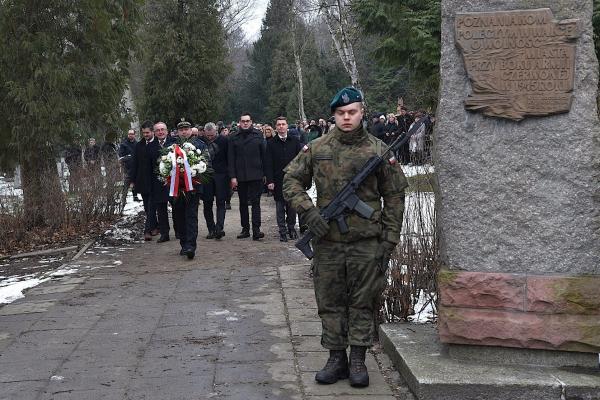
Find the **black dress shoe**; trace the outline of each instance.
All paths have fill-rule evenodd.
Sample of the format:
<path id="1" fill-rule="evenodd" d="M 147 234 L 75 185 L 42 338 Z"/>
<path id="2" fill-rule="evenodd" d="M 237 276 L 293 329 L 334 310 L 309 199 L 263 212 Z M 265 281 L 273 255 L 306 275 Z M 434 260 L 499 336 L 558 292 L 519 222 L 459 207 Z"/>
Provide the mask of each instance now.
<path id="1" fill-rule="evenodd" d="M 253 233 L 252 238 L 253 240 L 257 241 L 264 237 L 265 236 L 264 233 L 259 231 L 260 232 Z"/>
<path id="2" fill-rule="evenodd" d="M 226 204 L 226 210 L 231 210 L 232 208 L 231 209 L 231 205 L 228 201 Z"/>
<path id="3" fill-rule="evenodd" d="M 296 230 L 292 228 L 288 230 L 288 234 L 289 238 L 293 240 L 293 239 L 297 239 L 298 237 Z"/>
<path id="4" fill-rule="evenodd" d="M 180 251 L 180 256 L 182 256 L 186 255 L 186 251 L 182 248 Z"/>
<path id="5" fill-rule="evenodd" d="M 163 236 L 161 235 L 159 239 L 158 238 L 157 243 L 161 243 L 166 242 L 170 240 L 169 236 Z"/>
<path id="6" fill-rule="evenodd" d="M 240 239 L 246 238 L 250 237 L 250 235 L 249 231 L 243 230 L 242 230 L 240 234 L 237 235 L 237 238 Z"/>
<path id="7" fill-rule="evenodd" d="M 278 239 L 282 242 L 286 242 L 288 241 L 287 236 L 285 233 L 280 233 L 280 239 Z"/>
<path id="8" fill-rule="evenodd" d="M 209 233 L 206 237 L 206 239 L 214 239 L 215 237 L 215 232 L 213 231 L 209 231 Z"/>
<path id="9" fill-rule="evenodd" d="M 195 252 L 192 250 L 187 250 L 185 253 L 188 259 L 191 260 L 195 257 Z"/>
<path id="10" fill-rule="evenodd" d="M 225 232 L 222 230 L 218 231 L 216 231 L 215 234 L 214 238 L 218 240 L 219 240 L 223 237 L 225 236 Z"/>

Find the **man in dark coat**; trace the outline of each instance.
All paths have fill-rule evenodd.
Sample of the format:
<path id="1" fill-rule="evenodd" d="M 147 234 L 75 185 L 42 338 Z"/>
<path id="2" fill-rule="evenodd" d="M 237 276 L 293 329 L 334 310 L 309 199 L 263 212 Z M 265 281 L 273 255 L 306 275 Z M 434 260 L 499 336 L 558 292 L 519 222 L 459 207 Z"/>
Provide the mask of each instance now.
<path id="1" fill-rule="evenodd" d="M 118 153 L 119 160 L 121 163 L 123 170 L 123 179 L 124 183 L 123 187 L 122 204 L 125 205 L 127 195 L 131 182 L 133 181 L 131 172 L 134 159 L 134 155 L 137 142 L 136 137 L 135 130 L 131 129 L 127 132 L 127 137 L 123 139 L 119 146 Z M 132 193 L 134 201 L 140 201 L 134 186 L 132 189 Z"/>
<path id="2" fill-rule="evenodd" d="M 159 180 L 156 168 L 160 155 L 160 151 L 174 143 L 175 139 L 168 134 L 167 125 L 163 122 L 157 122 L 154 126 L 155 141 L 148 145 L 148 155 L 152 162 L 152 197 L 155 203 L 158 221 L 158 227 L 160 232 L 160 236 L 156 243 L 161 243 L 171 240 L 169 235 L 170 229 L 168 214 L 169 188 L 163 182 Z"/>
<path id="3" fill-rule="evenodd" d="M 263 188 L 265 152 L 265 142 L 261 132 L 253 128 L 251 114 L 243 113 L 240 118 L 238 133 L 230 137 L 228 145 L 228 169 L 232 188 L 238 188 L 238 193 L 240 204 L 240 212 L 242 231 L 236 238 L 240 239 L 250 237 L 250 225 L 248 207 L 249 203 L 252 208 L 252 240 L 258 240 L 264 237 L 264 233 L 260 232 L 261 220 L 260 198 Z"/>
<path id="4" fill-rule="evenodd" d="M 373 118 L 373 124 L 371 127 L 370 133 L 377 138 L 381 140 L 384 140 L 385 134 L 385 116 L 381 115 L 379 115 Z"/>
<path id="5" fill-rule="evenodd" d="M 176 198 L 172 198 L 173 216 L 173 221 L 181 246 L 180 255 L 186 255 L 188 259 L 192 260 L 195 256 L 197 246 L 198 226 L 198 210 L 202 185 L 194 185 L 193 190 L 185 193 L 181 193 Z M 191 143 L 198 149 L 202 151 L 206 148 L 204 142 L 198 137 L 192 135 L 192 128 L 191 123 L 184 118 L 177 124 L 177 131 L 178 137 L 177 144 L 181 146 L 187 142 Z"/>
<path id="6" fill-rule="evenodd" d="M 134 187 L 136 192 L 142 194 L 144 209 L 146 216 L 144 231 L 144 240 L 151 241 L 153 236 L 158 234 L 158 223 L 156 207 L 153 197 L 154 179 L 154 165 L 155 160 L 149 154 L 150 148 L 155 146 L 155 139 L 153 131 L 153 124 L 149 121 L 144 121 L 141 126 L 142 139 L 135 145 L 131 167 L 131 179 L 130 186 Z"/>
<path id="7" fill-rule="evenodd" d="M 288 134 L 288 125 L 285 117 L 278 117 L 276 121 L 276 136 L 267 145 L 265 168 L 268 189 L 274 192 L 274 199 L 276 203 L 276 215 L 280 236 L 280 241 L 287 242 L 288 234 L 290 239 L 297 239 L 297 234 L 295 229 L 296 217 L 296 212 L 284 198 L 282 189 L 284 173 L 283 169 L 293 160 L 300 151 L 303 146 L 297 138 Z"/>
<path id="8" fill-rule="evenodd" d="M 207 123 L 204 128 L 205 134 L 204 138 L 207 146 L 214 172 L 211 181 L 203 185 L 203 192 L 202 196 L 204 217 L 206 222 L 209 233 L 206 239 L 220 239 L 225 236 L 224 229 L 224 224 L 226 212 L 226 202 L 229 195 L 229 184 L 227 156 L 228 137 L 217 134 L 215 123 Z M 216 198 L 216 223 L 213 211 L 213 204 Z"/>
<path id="9" fill-rule="evenodd" d="M 397 118 L 399 133 L 402 134 L 407 133 L 414 120 L 407 111 L 407 107 L 401 106 L 400 113 Z M 410 162 L 409 141 L 407 141 L 398 151 L 400 157 L 397 157 L 402 165 L 406 165 Z"/>

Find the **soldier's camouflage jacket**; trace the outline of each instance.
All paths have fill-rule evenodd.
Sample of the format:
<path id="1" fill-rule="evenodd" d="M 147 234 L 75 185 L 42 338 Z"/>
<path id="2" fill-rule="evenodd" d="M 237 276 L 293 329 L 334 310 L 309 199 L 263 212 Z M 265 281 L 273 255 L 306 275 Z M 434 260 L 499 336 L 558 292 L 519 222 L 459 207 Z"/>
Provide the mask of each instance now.
<path id="1" fill-rule="evenodd" d="M 306 192 L 314 180 L 317 191 L 317 205 L 319 209 L 327 205 L 344 186 L 347 182 L 351 180 L 370 157 L 376 154 L 382 154 L 387 148 L 383 142 L 369 134 L 363 128 L 347 133 L 336 128 L 329 133 L 309 143 L 285 169 L 283 188 L 284 196 L 300 214 L 314 205 Z M 370 221 L 354 213 L 347 216 L 348 234 L 341 234 L 335 222 L 331 222 L 328 234 L 322 239 L 337 242 L 351 242 L 362 239 L 376 237 L 395 243 L 399 242 L 404 206 L 404 191 L 408 184 L 399 164 L 391 164 L 386 161 L 373 173 L 369 176 L 357 190 L 357 194 L 360 199 L 371 206 L 375 211 Z"/>

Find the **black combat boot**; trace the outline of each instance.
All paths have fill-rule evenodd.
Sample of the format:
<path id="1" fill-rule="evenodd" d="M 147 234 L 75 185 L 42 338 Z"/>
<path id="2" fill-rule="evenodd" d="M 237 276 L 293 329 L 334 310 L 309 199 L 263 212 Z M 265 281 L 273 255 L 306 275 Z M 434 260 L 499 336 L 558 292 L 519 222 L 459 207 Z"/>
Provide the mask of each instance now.
<path id="1" fill-rule="evenodd" d="M 349 379 L 351 387 L 365 387 L 369 386 L 369 377 L 365 363 L 365 359 L 367 347 L 365 346 L 351 346 L 350 357 L 350 368 Z"/>
<path id="2" fill-rule="evenodd" d="M 325 366 L 316 374 L 315 379 L 318 382 L 324 384 L 331 384 L 335 383 L 340 379 L 347 379 L 349 374 L 347 354 L 345 350 L 330 350 L 330 355 Z"/>

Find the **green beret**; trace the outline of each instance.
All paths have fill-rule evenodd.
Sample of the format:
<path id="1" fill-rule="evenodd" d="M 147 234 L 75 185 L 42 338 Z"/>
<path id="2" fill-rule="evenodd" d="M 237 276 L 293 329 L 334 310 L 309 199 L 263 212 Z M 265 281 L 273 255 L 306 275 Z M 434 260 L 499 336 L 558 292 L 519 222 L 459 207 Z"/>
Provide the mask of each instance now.
<path id="1" fill-rule="evenodd" d="M 187 121 L 185 117 L 182 117 L 180 122 L 177 125 L 178 130 L 180 128 L 191 127 L 191 123 L 188 121 Z"/>
<path id="2" fill-rule="evenodd" d="M 345 87 L 336 94 L 332 100 L 330 104 L 331 111 L 334 112 L 336 108 L 357 102 L 362 102 L 363 99 L 361 94 L 358 90 L 353 87 Z"/>

